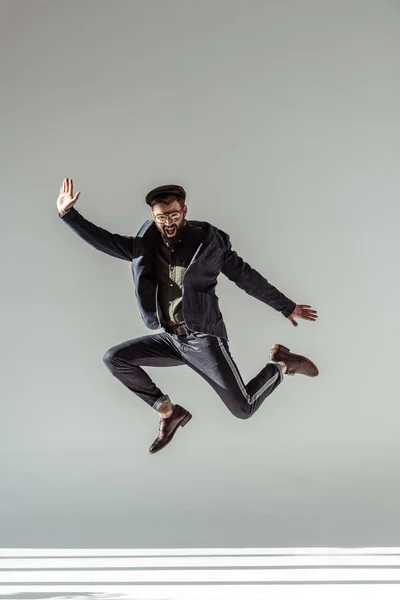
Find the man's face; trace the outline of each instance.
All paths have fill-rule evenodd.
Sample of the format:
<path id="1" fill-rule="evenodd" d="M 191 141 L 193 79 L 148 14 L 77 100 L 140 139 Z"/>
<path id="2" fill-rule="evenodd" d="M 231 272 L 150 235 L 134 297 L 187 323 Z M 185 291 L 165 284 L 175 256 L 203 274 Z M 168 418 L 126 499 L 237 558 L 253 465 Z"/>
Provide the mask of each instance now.
<path id="1" fill-rule="evenodd" d="M 184 221 L 187 211 L 187 207 L 185 204 L 182 208 L 177 200 L 175 200 L 167 205 L 161 203 L 159 204 L 155 204 L 152 209 L 152 213 L 155 224 L 163 236 L 168 241 L 174 241 L 179 239 L 181 231 L 184 225 Z"/>

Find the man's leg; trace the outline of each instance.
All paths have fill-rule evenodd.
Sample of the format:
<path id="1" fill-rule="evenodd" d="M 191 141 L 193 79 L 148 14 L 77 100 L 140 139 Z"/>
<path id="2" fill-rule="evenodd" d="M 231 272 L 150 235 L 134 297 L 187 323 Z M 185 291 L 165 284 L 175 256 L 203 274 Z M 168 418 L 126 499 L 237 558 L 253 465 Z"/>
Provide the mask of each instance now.
<path id="1" fill-rule="evenodd" d="M 159 389 L 142 367 L 166 367 L 179 366 L 185 364 L 176 345 L 172 342 L 171 338 L 166 332 L 142 337 L 126 341 L 109 349 L 104 356 L 103 360 L 110 372 L 129 389 L 142 399 L 160 414 L 168 413 L 169 397 Z"/>
<path id="2" fill-rule="evenodd" d="M 214 389 L 234 416 L 243 419 L 247 419 L 255 413 L 267 397 L 276 389 L 283 379 L 285 368 L 285 364 L 271 361 L 261 370 L 259 374 L 246 384 L 243 381 L 239 371 L 231 355 L 227 341 L 203 334 L 195 333 L 187 338 L 182 344 L 182 355 L 185 363 L 202 376 Z"/>
<path id="3" fill-rule="evenodd" d="M 137 395 L 158 412 L 160 419 L 158 436 L 151 445 L 149 450 L 152 455 L 165 447 L 173 438 L 178 428 L 186 425 L 192 417 L 190 413 L 180 406 L 171 403 L 168 395 L 162 393 L 142 367 L 167 367 L 185 365 L 180 353 L 179 344 L 174 343 L 173 338 L 167 333 L 154 334 L 156 335 L 145 336 L 124 342 L 108 350 L 104 357 L 104 362 L 113 375 L 118 379 L 129 389 Z"/>

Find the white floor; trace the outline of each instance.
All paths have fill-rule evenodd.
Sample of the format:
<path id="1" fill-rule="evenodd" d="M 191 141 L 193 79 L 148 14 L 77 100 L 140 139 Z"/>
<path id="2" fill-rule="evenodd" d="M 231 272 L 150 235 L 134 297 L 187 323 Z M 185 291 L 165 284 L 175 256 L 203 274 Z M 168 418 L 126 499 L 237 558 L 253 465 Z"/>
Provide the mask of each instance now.
<path id="1" fill-rule="evenodd" d="M 0 549 L 0 597 L 16 600 L 29 599 L 119 600 L 126 599 L 176 600 L 263 599 L 280 600 L 304 598 L 308 600 L 359 599 L 400 599 L 400 548 L 317 549 L 242 549 L 204 549 Z"/>

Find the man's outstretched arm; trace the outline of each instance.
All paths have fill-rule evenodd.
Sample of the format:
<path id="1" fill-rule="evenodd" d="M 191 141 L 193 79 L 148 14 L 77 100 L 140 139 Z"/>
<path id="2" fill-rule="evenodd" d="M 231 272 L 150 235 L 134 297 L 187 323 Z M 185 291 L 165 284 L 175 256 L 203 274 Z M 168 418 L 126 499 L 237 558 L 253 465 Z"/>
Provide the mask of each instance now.
<path id="1" fill-rule="evenodd" d="M 308 305 L 298 305 L 282 293 L 257 271 L 244 261 L 235 251 L 230 248 L 227 252 L 221 272 L 237 285 L 241 289 L 250 295 L 280 312 L 291 321 L 294 326 L 297 326 L 296 318 L 314 321 L 317 319 L 317 313 Z"/>
<path id="2" fill-rule="evenodd" d="M 133 248 L 134 238 L 112 233 L 92 223 L 79 214 L 74 207 L 81 193 L 73 194 L 73 182 L 69 179 L 65 179 L 61 188 L 59 197 L 57 201 L 57 206 L 60 216 L 67 226 L 86 242 L 96 249 L 114 257 L 130 261 L 133 257 Z"/>

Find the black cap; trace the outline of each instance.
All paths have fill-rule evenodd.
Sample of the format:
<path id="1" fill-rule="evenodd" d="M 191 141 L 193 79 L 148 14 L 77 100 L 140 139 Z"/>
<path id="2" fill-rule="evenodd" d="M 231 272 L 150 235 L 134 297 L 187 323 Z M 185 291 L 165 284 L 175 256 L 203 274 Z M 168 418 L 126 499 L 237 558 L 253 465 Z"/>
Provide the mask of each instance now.
<path id="1" fill-rule="evenodd" d="M 183 187 L 176 185 L 164 185 L 156 188 L 150 191 L 146 196 L 146 202 L 150 207 L 153 200 L 157 199 L 158 196 L 175 195 L 185 201 L 186 197 L 186 193 Z"/>

